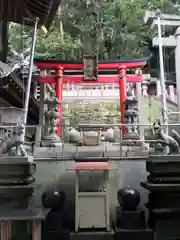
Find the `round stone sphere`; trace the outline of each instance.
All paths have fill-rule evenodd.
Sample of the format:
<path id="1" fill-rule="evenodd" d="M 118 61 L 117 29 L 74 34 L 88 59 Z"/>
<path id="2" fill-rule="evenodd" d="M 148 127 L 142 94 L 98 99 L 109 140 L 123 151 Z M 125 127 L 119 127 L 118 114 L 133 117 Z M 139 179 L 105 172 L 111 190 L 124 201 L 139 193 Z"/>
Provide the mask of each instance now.
<path id="1" fill-rule="evenodd" d="M 137 207 L 140 202 L 140 195 L 139 191 L 135 189 L 128 186 L 129 187 L 125 187 L 119 190 L 117 194 L 117 199 L 119 203 L 123 210 L 131 211 L 136 210 Z"/>
<path id="2" fill-rule="evenodd" d="M 44 208 L 50 208 L 51 210 L 55 210 L 57 211 L 62 209 L 64 205 L 66 197 L 64 192 L 62 191 L 60 191 L 55 188 L 54 188 L 49 191 L 44 192 L 42 196 L 42 204 Z"/>

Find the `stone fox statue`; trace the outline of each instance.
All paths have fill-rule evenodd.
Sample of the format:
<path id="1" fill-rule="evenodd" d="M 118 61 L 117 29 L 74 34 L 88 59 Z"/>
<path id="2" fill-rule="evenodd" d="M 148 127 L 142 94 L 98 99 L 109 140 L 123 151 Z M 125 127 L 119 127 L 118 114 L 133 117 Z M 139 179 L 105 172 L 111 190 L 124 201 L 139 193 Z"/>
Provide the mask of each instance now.
<path id="1" fill-rule="evenodd" d="M 180 148 L 178 142 L 175 138 L 164 133 L 164 131 L 162 129 L 160 121 L 158 121 L 160 120 L 156 121 L 153 125 L 156 138 L 158 142 L 164 146 L 166 145 L 169 146 L 170 153 L 178 153 L 180 152 Z"/>
<path id="2" fill-rule="evenodd" d="M 3 139 L 2 140 L 0 146 L 0 154 L 6 154 L 14 147 L 16 147 L 16 154 L 19 156 L 25 156 L 27 155 L 26 151 L 23 146 L 24 140 L 24 133 L 25 127 L 24 125 L 20 125 L 16 127 L 16 132 L 14 132 L 12 136 L 6 137 Z"/>

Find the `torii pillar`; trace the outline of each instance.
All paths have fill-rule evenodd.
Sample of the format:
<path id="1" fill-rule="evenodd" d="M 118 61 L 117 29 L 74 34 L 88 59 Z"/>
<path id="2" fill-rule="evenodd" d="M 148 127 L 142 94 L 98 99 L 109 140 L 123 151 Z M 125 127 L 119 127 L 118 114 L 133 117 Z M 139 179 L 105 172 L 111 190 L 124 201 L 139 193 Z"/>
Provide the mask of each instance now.
<path id="1" fill-rule="evenodd" d="M 175 60 L 176 78 L 177 98 L 177 103 L 179 115 L 178 113 L 179 122 L 180 120 L 180 16 L 176 15 L 164 14 L 162 12 L 161 17 L 160 24 L 163 26 L 171 26 L 176 27 L 176 29 L 175 34 L 165 38 L 162 38 L 163 46 L 166 47 L 171 48 L 175 48 Z M 144 22 L 152 27 L 158 24 L 156 14 L 155 12 L 147 11 L 146 11 L 144 19 Z M 152 41 L 153 46 L 159 46 L 159 40 L 156 36 Z"/>

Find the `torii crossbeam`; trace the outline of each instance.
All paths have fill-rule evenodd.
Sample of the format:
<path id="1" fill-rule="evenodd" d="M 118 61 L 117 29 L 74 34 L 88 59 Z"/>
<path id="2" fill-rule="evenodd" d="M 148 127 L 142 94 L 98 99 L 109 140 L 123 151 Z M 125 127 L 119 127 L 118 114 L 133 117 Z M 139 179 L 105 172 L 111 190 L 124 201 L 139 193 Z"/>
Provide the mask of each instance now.
<path id="1" fill-rule="evenodd" d="M 130 69 L 140 69 L 144 68 L 147 64 L 148 58 L 144 58 L 140 59 L 122 59 L 115 61 L 98 61 L 98 76 L 96 80 L 85 80 L 83 71 L 84 67 L 83 62 L 71 61 L 46 60 L 38 59 L 34 60 L 36 67 L 40 69 L 40 71 L 51 70 L 55 71 L 55 76 L 54 74 L 44 75 L 40 74 L 40 80 L 39 78 L 40 83 L 46 83 L 55 84 L 56 95 L 59 100 L 62 100 L 63 96 L 63 84 L 68 82 L 73 83 L 104 83 L 113 82 L 119 84 L 120 96 L 121 120 L 122 124 L 124 124 L 124 105 L 123 103 L 126 97 L 127 82 L 143 82 L 143 79 L 141 75 L 129 75 L 127 74 Z M 57 135 L 61 136 L 62 109 L 62 105 L 59 105 L 58 111 L 60 116 L 58 122 L 58 128 Z M 114 74 L 107 74 L 107 71 L 112 71 Z"/>

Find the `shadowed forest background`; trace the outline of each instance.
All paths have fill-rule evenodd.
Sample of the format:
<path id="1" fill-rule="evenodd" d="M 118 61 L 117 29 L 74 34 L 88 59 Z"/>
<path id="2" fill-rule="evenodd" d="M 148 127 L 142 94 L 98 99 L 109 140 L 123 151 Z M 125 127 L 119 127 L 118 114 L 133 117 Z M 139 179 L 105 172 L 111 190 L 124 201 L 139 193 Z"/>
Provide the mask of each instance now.
<path id="1" fill-rule="evenodd" d="M 98 54 L 99 59 L 112 60 L 123 58 L 129 58 L 150 57 L 149 64 L 147 71 L 153 77 L 159 77 L 159 58 L 158 48 L 153 48 L 151 43 L 153 37 L 157 36 L 157 27 L 150 28 L 144 24 L 143 19 L 146 10 L 150 10 L 154 11 L 158 9 L 165 13 L 179 14 L 180 10 L 180 0 L 165 0 L 161 1 L 157 0 L 66 0 L 62 0 L 55 19 L 53 23 L 46 34 L 41 30 L 38 31 L 36 45 L 36 58 L 68 60 L 82 60 L 83 54 L 91 53 Z M 9 62 L 20 56 L 29 58 L 29 55 L 25 53 L 30 46 L 33 29 L 24 25 L 10 24 L 9 39 Z M 119 122 L 119 103 L 115 103 L 116 107 L 114 109 L 114 103 L 110 103 L 106 104 L 101 103 L 101 111 L 95 111 L 95 105 L 92 106 L 92 110 L 90 116 L 94 115 L 94 118 L 99 118 L 104 122 L 111 122 L 113 117 Z M 164 49 L 164 59 L 166 79 L 175 79 L 174 60 L 174 49 Z M 71 111 L 64 109 L 64 114 L 72 125 L 77 122 L 77 118 L 82 115 L 81 112 L 84 114 L 84 109 L 87 107 L 86 104 L 82 110 L 82 104 L 79 111 L 77 106 L 73 108 L 71 107 Z M 163 37 L 173 33 L 173 29 L 162 27 Z"/>
<path id="2" fill-rule="evenodd" d="M 151 29 L 143 24 L 143 17 L 146 10 L 152 10 L 161 9 L 162 12 L 179 14 L 180 0 L 166 0 L 161 1 L 157 0 L 77 0 L 63 0 L 59 8 L 54 22 L 48 31 L 48 33 L 43 33 L 43 31 L 38 31 L 36 50 L 36 57 L 67 59 L 82 59 L 83 54 L 88 53 L 97 53 L 100 59 L 112 59 L 142 57 L 148 56 L 157 51 L 152 49 L 151 44 L 152 37 L 157 35 L 157 28 Z M 21 52 L 30 45 L 30 40 L 31 32 L 28 26 L 20 26 L 16 24 L 10 24 L 10 47 L 19 52 Z M 166 28 L 163 29 L 163 34 L 166 35 Z"/>

